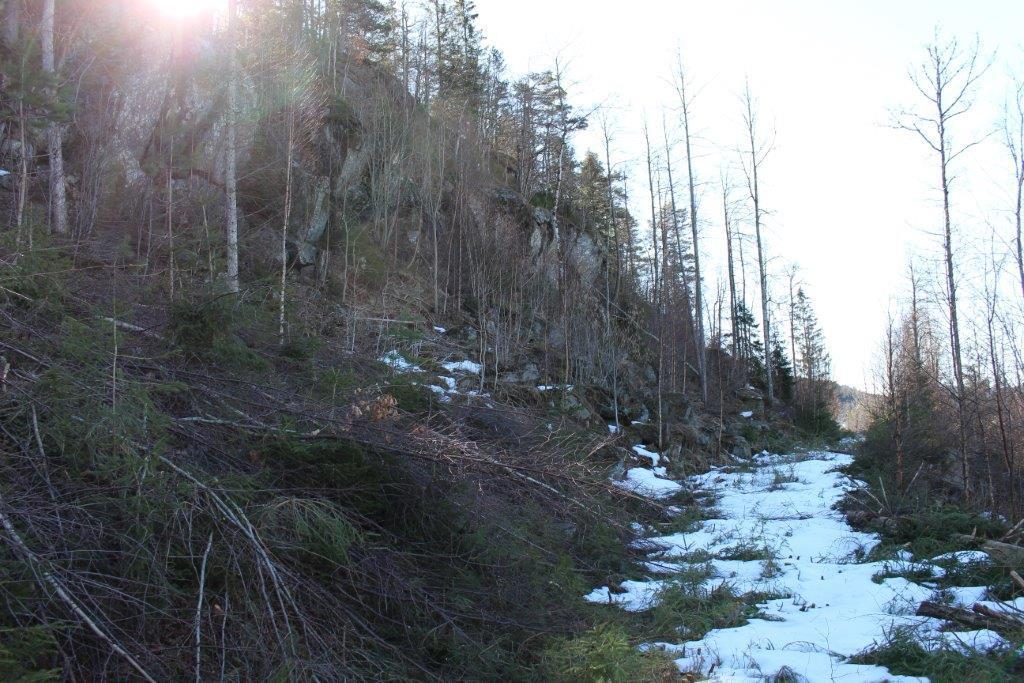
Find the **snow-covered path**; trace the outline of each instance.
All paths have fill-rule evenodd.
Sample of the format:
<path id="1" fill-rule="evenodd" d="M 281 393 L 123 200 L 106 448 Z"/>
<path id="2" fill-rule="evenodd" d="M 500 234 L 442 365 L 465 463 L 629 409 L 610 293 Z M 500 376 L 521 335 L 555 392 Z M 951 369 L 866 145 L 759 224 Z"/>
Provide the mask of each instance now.
<path id="1" fill-rule="evenodd" d="M 711 575 L 703 584 L 708 590 L 727 582 L 739 593 L 756 591 L 777 597 L 758 604 L 762 615 L 737 628 L 713 630 L 697 640 L 686 641 L 686 633 L 680 633 L 680 642 L 649 644 L 672 652 L 681 671 L 705 674 L 720 682 L 761 681 L 785 668 L 801 680 L 859 682 L 922 680 L 892 675 L 882 667 L 850 664 L 848 658 L 884 640 L 894 627 L 911 627 L 923 640 L 963 647 L 989 647 L 1002 642 L 991 630 L 962 633 L 939 632 L 943 622 L 913 615 L 920 602 L 931 597 L 935 589 L 900 577 L 880 579 L 880 575 L 907 567 L 909 555 L 871 563 L 859 561 L 880 542 L 875 535 L 854 531 L 833 507 L 857 483 L 835 470 L 851 461 L 850 456 L 831 452 L 783 456 L 761 454 L 750 467 L 720 469 L 688 479 L 684 487 L 711 492 L 717 497 L 715 519 L 706 520 L 694 532 L 648 537 L 641 541 L 650 551 L 650 580 L 625 582 L 614 592 L 603 586 L 587 596 L 588 601 L 615 603 L 629 610 L 645 610 L 657 600 L 658 592 L 673 581 L 673 574 L 710 562 Z M 630 470 L 621 484 L 657 498 L 672 494 L 676 484 L 664 479 L 655 456 L 650 470 Z M 981 588 L 963 588 L 964 600 L 981 598 Z M 937 577 L 942 568 L 927 565 Z"/>

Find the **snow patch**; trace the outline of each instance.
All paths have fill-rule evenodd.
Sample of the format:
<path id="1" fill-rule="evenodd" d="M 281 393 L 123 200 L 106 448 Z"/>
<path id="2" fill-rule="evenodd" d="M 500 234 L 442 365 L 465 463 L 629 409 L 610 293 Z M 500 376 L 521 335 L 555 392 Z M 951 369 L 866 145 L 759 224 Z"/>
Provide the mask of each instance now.
<path id="1" fill-rule="evenodd" d="M 642 468 L 631 468 L 626 471 L 624 480 L 613 480 L 613 484 L 625 490 L 655 499 L 666 498 L 682 490 L 682 485 L 675 481 L 658 476 L 655 470 Z M 663 474 L 665 468 L 658 468 Z"/>
<path id="2" fill-rule="evenodd" d="M 643 457 L 650 459 L 652 463 L 652 466 L 656 467 L 659 465 L 661 456 L 655 452 L 647 449 L 640 445 L 636 445 L 631 448 L 635 453 Z"/>
<path id="3" fill-rule="evenodd" d="M 480 364 L 468 360 L 459 361 L 442 363 L 442 366 L 449 372 L 458 372 L 470 374 L 480 374 L 482 367 Z"/>
<path id="4" fill-rule="evenodd" d="M 886 634 L 901 626 L 915 629 L 927 647 L 943 646 L 982 650 L 1007 646 L 1003 638 L 989 631 L 944 632 L 945 621 L 915 616 L 919 603 L 934 597 L 934 589 L 899 576 L 880 579 L 895 572 L 927 569 L 933 576 L 944 571 L 932 561 L 981 561 L 981 555 L 969 552 L 951 553 L 923 563 L 904 550 L 890 561 L 858 562 L 881 542 L 877 535 L 855 531 L 833 506 L 858 483 L 836 470 L 852 462 L 852 456 L 835 453 L 775 455 L 764 452 L 756 457 L 754 471 L 714 470 L 686 479 L 685 488 L 716 493 L 717 518 L 704 521 L 695 531 L 639 539 L 632 544 L 651 554 L 645 568 L 658 578 L 596 589 L 585 597 L 590 602 L 610 604 L 635 612 L 653 607 L 660 591 L 674 580 L 673 574 L 689 570 L 695 552 L 712 573 L 700 586 L 707 591 L 726 583 L 739 592 L 760 591 L 777 596 L 758 605 L 763 616 L 736 628 L 713 630 L 694 642 L 646 644 L 643 649 L 659 649 L 672 653 L 679 670 L 733 683 L 763 681 L 786 667 L 804 681 L 910 682 L 922 679 L 891 675 L 884 667 L 850 664 L 848 658 L 885 641 Z M 652 468 L 631 468 L 616 485 L 657 499 L 683 490 L 684 484 L 666 479 L 657 454 L 637 445 L 632 451 L 652 460 Z M 950 590 L 956 604 L 974 604 L 986 596 L 982 586 Z M 992 602 L 993 609 L 1013 609 L 1009 604 Z"/>
<path id="5" fill-rule="evenodd" d="M 380 357 L 378 361 L 390 367 L 396 371 L 401 373 L 418 372 L 423 372 L 422 368 L 408 361 L 396 350 L 392 350 Z"/>
<path id="6" fill-rule="evenodd" d="M 936 556 L 931 558 L 930 562 L 941 562 L 945 561 L 961 563 L 979 563 L 983 562 L 988 563 L 990 559 L 987 554 L 981 551 L 973 550 L 966 550 L 964 551 L 955 551 Z"/>
<path id="7" fill-rule="evenodd" d="M 434 393 L 439 396 L 439 400 L 443 403 L 450 403 L 451 399 L 450 392 L 443 387 L 435 385 L 427 385 L 427 388 Z"/>

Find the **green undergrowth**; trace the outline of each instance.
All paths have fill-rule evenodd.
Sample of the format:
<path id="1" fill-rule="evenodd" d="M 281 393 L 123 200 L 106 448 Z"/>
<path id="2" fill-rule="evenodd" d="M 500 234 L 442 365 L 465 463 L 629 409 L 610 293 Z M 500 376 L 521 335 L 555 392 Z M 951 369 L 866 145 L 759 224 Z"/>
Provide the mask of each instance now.
<path id="1" fill-rule="evenodd" d="M 0 629 L 0 679 L 20 683 L 38 683 L 61 680 L 59 668 L 51 668 L 50 664 L 57 657 L 57 643 L 52 632 L 51 624 L 40 626 L 14 627 Z"/>
<path id="2" fill-rule="evenodd" d="M 776 419 L 768 423 L 745 422 L 740 428 L 739 433 L 749 444 L 753 453 L 764 451 L 771 453 L 790 453 L 798 451 L 827 450 L 843 437 L 849 435 L 838 427 L 832 418 L 820 418 L 812 425 L 794 423 L 787 420 Z"/>
<path id="3" fill-rule="evenodd" d="M 870 441 L 860 447 L 854 461 L 844 472 L 868 484 L 866 490 L 848 495 L 840 504 L 840 510 L 870 513 L 855 526 L 877 534 L 882 541 L 868 552 L 861 555 L 859 561 L 886 562 L 886 569 L 872 577 L 876 582 L 895 577 L 934 587 L 933 601 L 952 601 L 951 589 L 970 586 L 988 586 L 987 599 L 1011 600 L 1023 594 L 1009 576 L 1009 568 L 990 561 L 963 561 L 954 558 L 931 561 L 936 557 L 959 551 L 974 550 L 986 539 L 1001 539 L 1009 529 L 1003 521 L 946 502 L 933 490 L 901 490 L 895 485 L 891 463 L 878 457 L 878 444 Z M 1024 642 L 1024 633 L 1010 641 L 1017 644 L 1008 651 L 962 652 L 945 647 L 925 646 L 911 629 L 895 629 L 883 644 L 856 657 L 855 662 L 885 666 L 894 674 L 929 677 L 931 681 L 1002 681 L 1021 680 L 1024 670 L 1020 655 L 1014 654 Z M 901 552 L 910 552 L 911 562 L 898 559 Z M 932 572 L 931 565 L 939 566 L 942 571 Z"/>
<path id="4" fill-rule="evenodd" d="M 982 683 L 1001 683 L 1021 680 L 1024 675 L 1024 659 L 1019 653 L 1012 651 L 988 653 L 971 652 L 965 653 L 948 648 L 929 649 L 922 646 L 910 629 L 898 628 L 890 633 L 883 644 L 851 658 L 853 663 L 883 666 L 896 675 L 926 677 L 934 683 L 960 683 L 967 681 Z"/>
<path id="5" fill-rule="evenodd" d="M 232 301 L 226 298 L 194 293 L 191 297 L 175 301 L 170 305 L 167 326 L 168 335 L 176 350 L 192 360 L 200 360 L 223 369 L 256 373 L 265 372 L 270 369 L 270 362 L 242 338 L 237 331 L 243 329 L 249 330 L 251 335 L 253 328 L 269 328 L 269 312 L 252 305 Z M 281 349 L 286 354 L 296 356 L 295 343 Z"/>
<path id="6" fill-rule="evenodd" d="M 0 420 L 9 433 L 1 438 L 4 501 L 17 510 L 33 510 L 31 525 L 19 511 L 14 518 L 30 548 L 51 549 L 71 590 L 105 618 L 116 619 L 125 643 L 160 680 L 191 678 L 192 656 L 175 650 L 191 639 L 199 588 L 207 595 L 201 628 L 208 643 L 223 636 L 236 645 L 219 661 L 216 647 L 203 648 L 201 666 L 244 680 L 304 677 L 318 667 L 352 679 L 595 680 L 660 680 L 672 666 L 663 656 L 638 652 L 639 633 L 581 598 L 595 585 L 639 574 L 626 522 L 639 514 L 603 494 L 584 437 L 568 428 L 545 435 L 546 447 L 557 444 L 561 465 L 589 487 L 585 506 L 577 506 L 502 474 L 461 472 L 443 453 L 421 459 L 391 451 L 384 436 L 376 446 L 345 437 L 310 438 L 295 416 L 329 402 L 343 415 L 350 397 L 393 395 L 411 430 L 419 417 L 445 408 L 416 378 L 391 374 L 372 361 L 340 361 L 314 343 L 281 349 L 264 337 L 275 321 L 265 306 L 208 295 L 171 304 L 159 337 L 143 336 L 105 322 L 106 318 L 131 319 L 130 307 L 95 310 L 54 296 L 55 305 L 26 308 L 34 327 L 49 333 L 14 340 L 40 364 L 23 363 L 35 378 L 0 398 Z M 62 623 L 67 614 L 33 579 L 33 572 L 6 547 L 0 553 L 0 676 L 6 680 L 47 680 L 68 655 L 83 671 L 100 670 L 107 655 L 80 622 Z M 232 515 L 243 514 L 292 590 L 291 620 L 301 611 L 317 638 L 276 641 L 271 616 L 278 608 L 266 562 L 213 499 L 213 491 L 227 502 Z M 245 423 L 236 406 L 278 427 L 278 432 L 198 426 L 181 418 Z M 289 412 L 262 412 L 263 385 L 286 386 Z M 460 425 L 469 434 L 490 433 L 502 439 L 501 423 L 475 414 Z M 65 291 L 59 275 L 36 285 L 35 293 Z M 46 457 L 6 457 L 26 444 Z M 196 482 L 169 468 L 163 458 L 192 473 Z M 193 376 L 215 392 L 198 395 Z M 510 433 L 502 443 L 511 448 L 521 437 Z M 199 564 L 209 543 L 202 585 Z M 582 493 L 560 481 L 568 497 Z"/>
<path id="7" fill-rule="evenodd" d="M 752 541 L 740 542 L 732 546 L 725 548 L 717 554 L 718 559 L 729 560 L 748 561 L 767 560 L 773 558 L 774 554 L 769 548 Z"/>
<path id="8" fill-rule="evenodd" d="M 725 583 L 709 591 L 690 582 L 677 582 L 670 585 L 658 593 L 657 603 L 650 611 L 648 618 L 651 633 L 661 640 L 678 640 L 681 636 L 690 639 L 698 639 L 711 630 L 717 628 L 729 628 L 745 624 L 748 617 L 757 612 Z"/>
<path id="9" fill-rule="evenodd" d="M 632 632 L 642 634 L 646 642 L 674 642 L 698 640 L 712 630 L 734 628 L 744 625 L 754 618 L 769 618 L 758 606 L 767 601 L 786 597 L 780 594 L 761 592 L 740 593 L 727 581 L 709 589 L 704 584 L 711 574 L 709 565 L 692 565 L 689 570 L 675 575 L 656 594 L 649 609 L 635 613 L 623 613 L 618 619 L 627 624 Z"/>
<path id="10" fill-rule="evenodd" d="M 285 345 L 279 345 L 273 297 L 247 294 L 234 299 L 202 288 L 184 292 L 145 324 L 148 335 L 109 322 L 137 320 L 131 302 L 92 304 L 71 297 L 59 258 L 54 263 L 12 273 L 4 286 L 24 294 L 22 314 L 40 334 L 13 340 L 39 363 L 18 363 L 33 379 L 0 397 L 2 493 L 28 546 L 60 559 L 59 571 L 72 592 L 106 622 L 116 623 L 119 636 L 159 681 L 191 678 L 197 596 L 203 592 L 201 669 L 238 680 L 329 678 L 364 680 L 622 681 L 675 680 L 671 658 L 637 649 L 642 642 L 693 636 L 754 618 L 761 595 L 737 596 L 728 586 L 705 592 L 706 565 L 681 574 L 649 613 L 633 614 L 582 600 L 593 587 L 644 576 L 627 522 L 637 520 L 659 534 L 690 530 L 715 514 L 708 495 L 685 491 L 667 502 L 681 511 L 673 516 L 641 500 L 623 500 L 603 492 L 613 456 L 593 449 L 593 438 L 569 422 L 535 414 L 514 425 L 499 412 L 450 410 L 424 385 L 435 381 L 436 359 L 409 357 L 428 372 L 407 375 L 391 372 L 368 355 L 358 359 L 318 340 L 292 317 Z M 37 582 L 34 571 L 5 547 L 0 553 L 0 679 L 46 680 L 70 658 L 84 678 L 100 669 L 123 678 L 129 671 L 115 658 Z M 475 468 L 439 444 L 436 452 L 403 452 L 400 440 L 428 425 L 486 452 L 501 452 L 539 478 L 546 466 L 571 476 L 551 478 L 559 494 L 494 469 Z M 316 437 L 316 414 L 342 423 L 351 403 L 394 396 L 397 412 L 362 432 Z M 419 333 L 399 330 L 395 344 L 419 342 Z M 551 455 L 540 467 L 530 461 L 537 446 Z M 289 593 L 277 596 L 269 560 Z M 25 443 L 46 456 L 26 456 Z M 274 389 L 287 400 L 271 404 Z M 215 648 L 221 637 L 233 648 Z"/>
<path id="11" fill-rule="evenodd" d="M 73 262 L 63 251 L 52 246 L 47 235 L 43 233 L 36 236 L 36 242 L 32 251 L 22 250 L 16 258 L 12 257 L 5 259 L 4 267 L 0 275 L 0 303 L 9 307 L 12 312 L 55 313 L 60 311 L 70 295 L 66 275 L 73 266 Z M 6 231 L 0 238 L 0 248 L 6 250 L 13 247 L 13 231 Z"/>
<path id="12" fill-rule="evenodd" d="M 677 513 L 673 514 L 666 520 L 656 522 L 652 524 L 653 530 L 660 535 L 666 535 L 678 533 L 691 533 L 699 529 L 700 525 L 707 520 L 715 519 L 719 513 L 714 506 L 714 500 L 701 496 L 687 500 Z"/>
<path id="13" fill-rule="evenodd" d="M 574 683 L 581 681 L 616 683 L 627 683 L 637 681 L 670 681 L 678 679 L 678 672 L 670 659 L 657 653 L 642 653 L 626 628 L 617 624 L 600 624 L 576 637 L 555 639 L 541 652 L 540 680 Z"/>

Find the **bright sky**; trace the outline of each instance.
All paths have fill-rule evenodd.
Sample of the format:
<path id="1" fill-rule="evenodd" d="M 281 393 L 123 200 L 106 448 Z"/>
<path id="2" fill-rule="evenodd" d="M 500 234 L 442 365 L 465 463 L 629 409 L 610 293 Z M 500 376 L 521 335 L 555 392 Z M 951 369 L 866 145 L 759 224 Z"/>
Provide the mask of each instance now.
<path id="1" fill-rule="evenodd" d="M 931 257 L 941 216 L 935 190 L 938 173 L 921 142 L 890 127 L 890 111 L 916 102 L 906 74 L 911 63 L 920 61 L 937 25 L 969 44 L 977 33 L 987 53 L 999 51 L 979 98 L 979 106 L 961 136 L 995 128 L 1006 85 L 1007 63 L 1024 64 L 1020 30 L 1024 23 L 1024 3 L 1019 0 L 772 0 L 632 0 L 476 0 L 486 40 L 504 52 L 512 74 L 553 67 L 556 56 L 566 68 L 573 101 L 583 108 L 604 104 L 616 122 L 613 162 L 632 166 L 630 187 L 636 215 L 643 220 L 645 203 L 640 128 L 645 111 L 660 138 L 661 111 L 677 102 L 669 81 L 678 45 L 697 93 L 691 124 L 698 132 L 696 170 L 702 193 L 702 245 L 718 269 L 724 249 L 718 182 L 720 164 L 737 162 L 733 150 L 741 136 L 738 95 L 747 76 L 758 100 L 765 130 L 775 130 L 774 151 L 763 169 L 762 201 L 769 211 L 766 236 L 770 255 L 798 263 L 830 345 L 837 380 L 858 387 L 871 387 L 878 346 L 892 298 L 902 293 L 909 253 Z M 996 186 L 1009 171 L 995 138 L 970 154 L 971 181 L 964 183 L 958 220 L 964 240 L 986 241 L 995 201 L 1007 201 Z M 593 127 L 575 140 L 581 151 L 601 145 L 595 118 Z M 782 301 L 785 263 L 776 259 L 773 297 Z M 684 162 L 681 145 L 674 155 L 680 178 Z M 714 297 L 714 283 L 708 282 L 706 298 Z"/>

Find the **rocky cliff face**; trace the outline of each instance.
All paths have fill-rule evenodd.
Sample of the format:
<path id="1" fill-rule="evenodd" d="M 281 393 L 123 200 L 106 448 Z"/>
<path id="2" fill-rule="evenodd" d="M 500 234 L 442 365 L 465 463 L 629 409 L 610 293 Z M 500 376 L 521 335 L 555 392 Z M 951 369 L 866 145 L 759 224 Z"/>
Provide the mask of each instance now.
<path id="1" fill-rule="evenodd" d="M 287 157 L 292 157 L 287 254 L 293 278 L 311 282 L 337 282 L 360 266 L 360 234 L 409 248 L 402 258 L 410 278 L 428 281 L 428 268 L 447 268 L 466 323 L 464 341 L 505 385 L 522 388 L 581 422 L 597 425 L 615 420 L 632 423 L 654 444 L 650 423 L 657 407 L 656 378 L 645 343 L 612 346 L 604 342 L 604 309 L 598 294 L 607 256 L 598 241 L 566 216 L 533 204 L 515 189 L 490 152 L 430 116 L 392 76 L 371 65 L 355 62 L 343 72 L 341 86 L 323 87 L 312 76 L 287 100 L 270 100 L 256 81 L 242 82 L 238 156 L 244 268 L 275 272 L 280 262 Z M 108 208 L 133 221 L 148 211 L 170 209 L 164 233 L 183 234 L 221 224 L 224 211 L 223 94 L 198 81 L 196 64 L 215 57 L 199 49 L 191 66 L 173 77 L 140 71 L 111 125 L 115 133 L 96 153 L 110 155 L 103 182 L 125 188 L 126 202 Z M 716 452 L 722 449 L 723 425 L 700 415 L 701 408 L 680 394 L 664 398 L 668 441 L 689 452 Z M 513 313 L 477 290 L 500 290 L 509 276 L 528 299 Z M 466 255 L 446 264 L 447 254 L 429 254 L 438 234 L 455 243 L 473 241 Z M 588 378 L 570 389 L 561 387 L 568 375 Z M 342 97 L 328 102 L 321 93 L 342 91 Z M 288 116 L 296 116 L 295 134 L 289 139 Z M 541 392 L 544 385 L 560 385 L 559 391 Z M 725 434 L 742 449 L 739 436 Z M 80 176 L 84 167 L 71 163 Z"/>
<path id="2" fill-rule="evenodd" d="M 873 407 L 881 397 L 852 387 L 837 384 L 836 394 L 837 408 L 837 421 L 843 428 L 856 432 L 861 432 L 868 428 L 871 421 L 871 412 Z"/>

